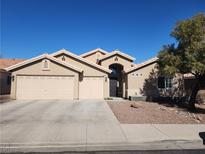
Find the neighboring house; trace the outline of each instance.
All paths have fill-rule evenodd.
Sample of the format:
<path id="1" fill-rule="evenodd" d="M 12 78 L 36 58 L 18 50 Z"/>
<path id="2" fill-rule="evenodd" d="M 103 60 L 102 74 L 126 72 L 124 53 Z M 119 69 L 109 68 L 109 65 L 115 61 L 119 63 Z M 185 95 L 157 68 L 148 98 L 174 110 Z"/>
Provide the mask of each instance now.
<path id="1" fill-rule="evenodd" d="M 153 58 L 141 64 L 134 64 L 134 58 L 126 54 L 119 51 L 114 51 L 109 53 L 99 48 L 96 49 L 88 52 L 79 56 L 64 49 L 51 54 L 44 54 L 11 66 L 4 69 L 12 74 L 11 77 L 11 98 L 16 99 L 102 99 L 110 97 L 121 97 L 128 98 L 131 96 L 140 96 L 153 93 L 155 91 L 150 88 L 145 87 L 151 77 L 152 73 L 157 71 L 157 58 Z M 165 83 L 166 81 L 166 86 L 172 86 L 167 79 L 161 78 L 160 82 Z M 151 83 L 158 86 L 158 76 L 157 79 L 157 83 Z M 164 87 L 165 90 L 168 87 Z"/>
<path id="2" fill-rule="evenodd" d="M 0 95 L 5 95 L 10 94 L 11 80 L 10 73 L 2 69 L 0 69 Z"/>
<path id="3" fill-rule="evenodd" d="M 0 59 L 0 95 L 3 95 L 10 94 L 11 84 L 11 73 L 4 70 L 4 68 L 5 68 L 18 63 L 24 61 L 24 59 Z"/>

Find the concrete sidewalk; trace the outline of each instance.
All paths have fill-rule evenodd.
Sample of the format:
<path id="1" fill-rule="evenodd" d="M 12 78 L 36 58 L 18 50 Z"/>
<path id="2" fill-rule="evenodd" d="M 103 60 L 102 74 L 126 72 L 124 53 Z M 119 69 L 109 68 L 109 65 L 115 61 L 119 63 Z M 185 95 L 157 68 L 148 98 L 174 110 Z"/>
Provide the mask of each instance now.
<path id="1" fill-rule="evenodd" d="M 128 142 L 144 142 L 163 141 L 168 140 L 170 141 L 172 140 L 177 141 L 175 140 L 184 141 L 202 141 L 201 137 L 199 135 L 200 132 L 204 132 L 205 134 L 205 125 L 203 124 L 121 124 L 121 127 L 128 140 Z"/>
<path id="2" fill-rule="evenodd" d="M 199 132 L 205 132 L 205 125 L 191 125 L 155 124 L 121 124 L 119 129 L 111 125 L 101 125 L 97 126 L 89 125 L 83 127 L 79 125 L 72 125 L 73 133 L 60 133 L 60 136 L 56 137 L 56 143 L 55 140 L 50 140 L 49 142 L 11 143 L 8 144 L 4 143 L 0 144 L 2 153 L 17 152 L 54 152 L 77 151 L 106 151 L 145 150 L 172 150 L 195 149 L 205 149 L 205 145 L 203 145 L 203 141 L 199 136 Z M 63 142 L 59 142 L 59 138 L 63 138 L 67 138 L 67 140 Z M 112 134 L 110 129 L 117 129 L 115 134 Z M 120 132 L 118 131 L 122 131 L 120 136 L 115 136 Z M 68 127 L 66 131 L 71 131 Z M 48 133 L 51 130 L 47 129 Z M 61 136 L 65 135 L 64 137 Z M 52 137 L 49 138 L 52 139 Z"/>

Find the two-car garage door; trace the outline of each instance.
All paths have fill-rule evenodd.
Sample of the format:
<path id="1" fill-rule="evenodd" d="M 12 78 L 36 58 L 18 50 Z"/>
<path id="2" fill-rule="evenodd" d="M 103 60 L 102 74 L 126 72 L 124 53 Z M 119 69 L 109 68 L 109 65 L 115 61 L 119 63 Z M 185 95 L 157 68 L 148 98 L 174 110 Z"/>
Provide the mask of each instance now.
<path id="1" fill-rule="evenodd" d="M 18 99 L 73 99 L 74 97 L 74 77 L 68 76 L 17 76 L 17 80 L 16 97 Z M 102 99 L 104 98 L 103 77 L 84 77 L 82 81 L 79 82 L 79 99 Z"/>
<path id="2" fill-rule="evenodd" d="M 16 95 L 17 99 L 73 99 L 74 97 L 74 77 L 68 76 L 17 76 L 17 88 Z"/>

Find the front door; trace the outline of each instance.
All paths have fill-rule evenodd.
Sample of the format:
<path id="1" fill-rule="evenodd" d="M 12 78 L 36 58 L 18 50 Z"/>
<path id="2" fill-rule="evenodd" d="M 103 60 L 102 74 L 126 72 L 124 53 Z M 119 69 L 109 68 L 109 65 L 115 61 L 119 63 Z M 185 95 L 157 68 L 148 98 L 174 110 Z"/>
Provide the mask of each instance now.
<path id="1" fill-rule="evenodd" d="M 122 74 L 123 66 L 119 64 L 113 64 L 111 65 L 110 65 L 109 69 L 113 70 L 111 71 L 113 72 L 109 75 L 110 83 L 110 96 L 113 97 L 122 97 L 123 87 L 122 80 L 123 76 Z"/>
<path id="2" fill-rule="evenodd" d="M 112 97 L 116 97 L 117 95 L 117 83 L 118 81 L 114 79 L 110 79 L 110 96 Z"/>

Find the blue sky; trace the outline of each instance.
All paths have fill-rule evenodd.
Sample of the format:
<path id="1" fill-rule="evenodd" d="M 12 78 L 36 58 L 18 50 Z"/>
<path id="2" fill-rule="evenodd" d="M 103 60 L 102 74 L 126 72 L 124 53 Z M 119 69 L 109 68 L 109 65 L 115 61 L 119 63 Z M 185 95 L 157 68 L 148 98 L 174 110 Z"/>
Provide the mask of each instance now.
<path id="1" fill-rule="evenodd" d="M 205 0 L 1 0 L 1 52 L 4 58 L 30 58 L 46 52 L 51 53 L 63 48 L 75 53 L 80 54 L 99 47 L 105 50 L 110 51 L 118 49 L 136 58 L 136 62 L 141 62 L 156 55 L 163 45 L 176 41 L 170 37 L 170 33 L 178 20 L 189 18 L 199 12 L 205 12 Z"/>

